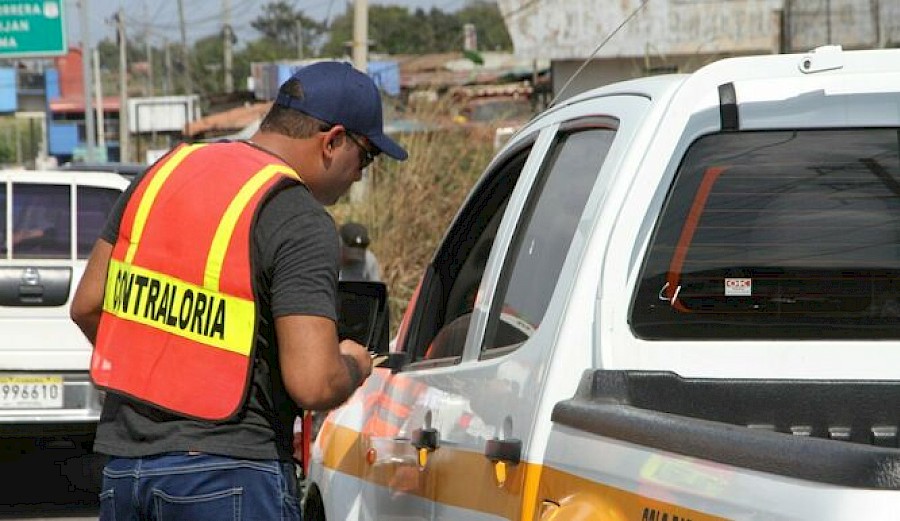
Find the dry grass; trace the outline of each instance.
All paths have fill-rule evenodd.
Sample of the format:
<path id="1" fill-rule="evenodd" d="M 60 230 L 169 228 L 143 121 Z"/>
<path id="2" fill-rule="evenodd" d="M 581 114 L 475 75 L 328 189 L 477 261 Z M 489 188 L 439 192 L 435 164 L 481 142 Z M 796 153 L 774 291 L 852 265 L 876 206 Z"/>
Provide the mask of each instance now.
<path id="1" fill-rule="evenodd" d="M 426 266 L 462 202 L 489 162 L 494 152 L 490 140 L 475 138 L 461 129 L 439 130 L 440 131 L 411 133 L 398 138 L 409 152 L 409 159 L 403 163 L 380 158 L 371 169 L 372 182 L 367 196 L 356 203 L 346 198 L 331 208 L 336 221 L 356 220 L 369 228 L 372 239 L 371 249 L 378 259 L 389 291 L 391 306 L 391 328 L 393 334 Z"/>

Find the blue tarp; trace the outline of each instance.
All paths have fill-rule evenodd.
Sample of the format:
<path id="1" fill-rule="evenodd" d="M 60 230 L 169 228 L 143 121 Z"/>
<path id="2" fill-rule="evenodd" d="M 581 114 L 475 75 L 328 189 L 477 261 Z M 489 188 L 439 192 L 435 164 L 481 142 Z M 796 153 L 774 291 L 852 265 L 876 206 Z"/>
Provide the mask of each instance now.
<path id="1" fill-rule="evenodd" d="M 17 102 L 17 92 L 16 69 L 12 68 L 0 68 L 0 112 L 14 112 L 18 109 Z"/>
<path id="2" fill-rule="evenodd" d="M 398 61 L 370 61 L 368 64 L 367 72 L 381 91 L 390 96 L 398 96 L 400 93 L 400 73 Z M 268 71 L 270 75 L 268 84 L 271 86 L 270 99 L 274 99 L 277 92 L 277 88 L 291 77 L 295 71 L 302 67 L 302 64 L 276 64 Z"/>
<path id="3" fill-rule="evenodd" d="M 398 96 L 400 93 L 400 73 L 398 61 L 370 61 L 368 65 L 367 71 L 381 91 L 391 96 Z"/>
<path id="4" fill-rule="evenodd" d="M 73 154 L 76 148 L 80 143 L 77 124 L 68 122 L 64 123 L 50 122 L 47 129 L 49 149 L 48 152 L 52 155 L 66 155 Z"/>
<path id="5" fill-rule="evenodd" d="M 59 81 L 59 72 L 55 69 L 47 69 L 44 74 L 45 80 L 45 94 L 48 105 L 50 100 L 61 96 Z"/>

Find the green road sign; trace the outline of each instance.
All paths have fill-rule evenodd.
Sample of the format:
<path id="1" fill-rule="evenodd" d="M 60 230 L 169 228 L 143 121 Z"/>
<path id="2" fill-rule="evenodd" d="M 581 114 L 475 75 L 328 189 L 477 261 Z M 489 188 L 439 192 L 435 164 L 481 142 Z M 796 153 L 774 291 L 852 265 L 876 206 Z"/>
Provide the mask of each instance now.
<path id="1" fill-rule="evenodd" d="M 0 0 L 0 58 L 38 57 L 62 55 L 67 53 L 63 0 Z"/>

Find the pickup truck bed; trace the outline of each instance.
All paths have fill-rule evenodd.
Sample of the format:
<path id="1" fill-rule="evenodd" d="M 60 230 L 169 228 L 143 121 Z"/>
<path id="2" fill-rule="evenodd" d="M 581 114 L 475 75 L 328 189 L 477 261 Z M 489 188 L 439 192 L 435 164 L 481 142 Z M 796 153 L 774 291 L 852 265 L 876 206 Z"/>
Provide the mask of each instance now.
<path id="1" fill-rule="evenodd" d="M 575 396 L 556 405 L 552 415 L 552 422 L 595 434 L 665 451 L 783 476 L 853 488 L 900 490 L 900 451 L 897 447 L 898 410 L 895 405 L 900 397 L 900 382 L 847 381 L 687 379 L 670 372 L 607 370 L 589 370 L 584 375 Z"/>

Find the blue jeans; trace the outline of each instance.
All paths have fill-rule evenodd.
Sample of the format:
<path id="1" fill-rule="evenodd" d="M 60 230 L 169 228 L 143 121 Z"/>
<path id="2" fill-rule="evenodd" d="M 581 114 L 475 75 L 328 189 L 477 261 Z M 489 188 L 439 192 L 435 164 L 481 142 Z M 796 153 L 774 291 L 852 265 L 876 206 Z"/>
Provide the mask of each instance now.
<path id="1" fill-rule="evenodd" d="M 166 521 L 179 520 L 202 521 L 251 521 L 300 521 L 296 477 L 293 464 L 276 461 L 244 460 L 206 454 L 171 453 L 152 457 L 134 458 L 111 457 L 103 471 L 103 481 L 100 496 L 100 521 Z"/>

